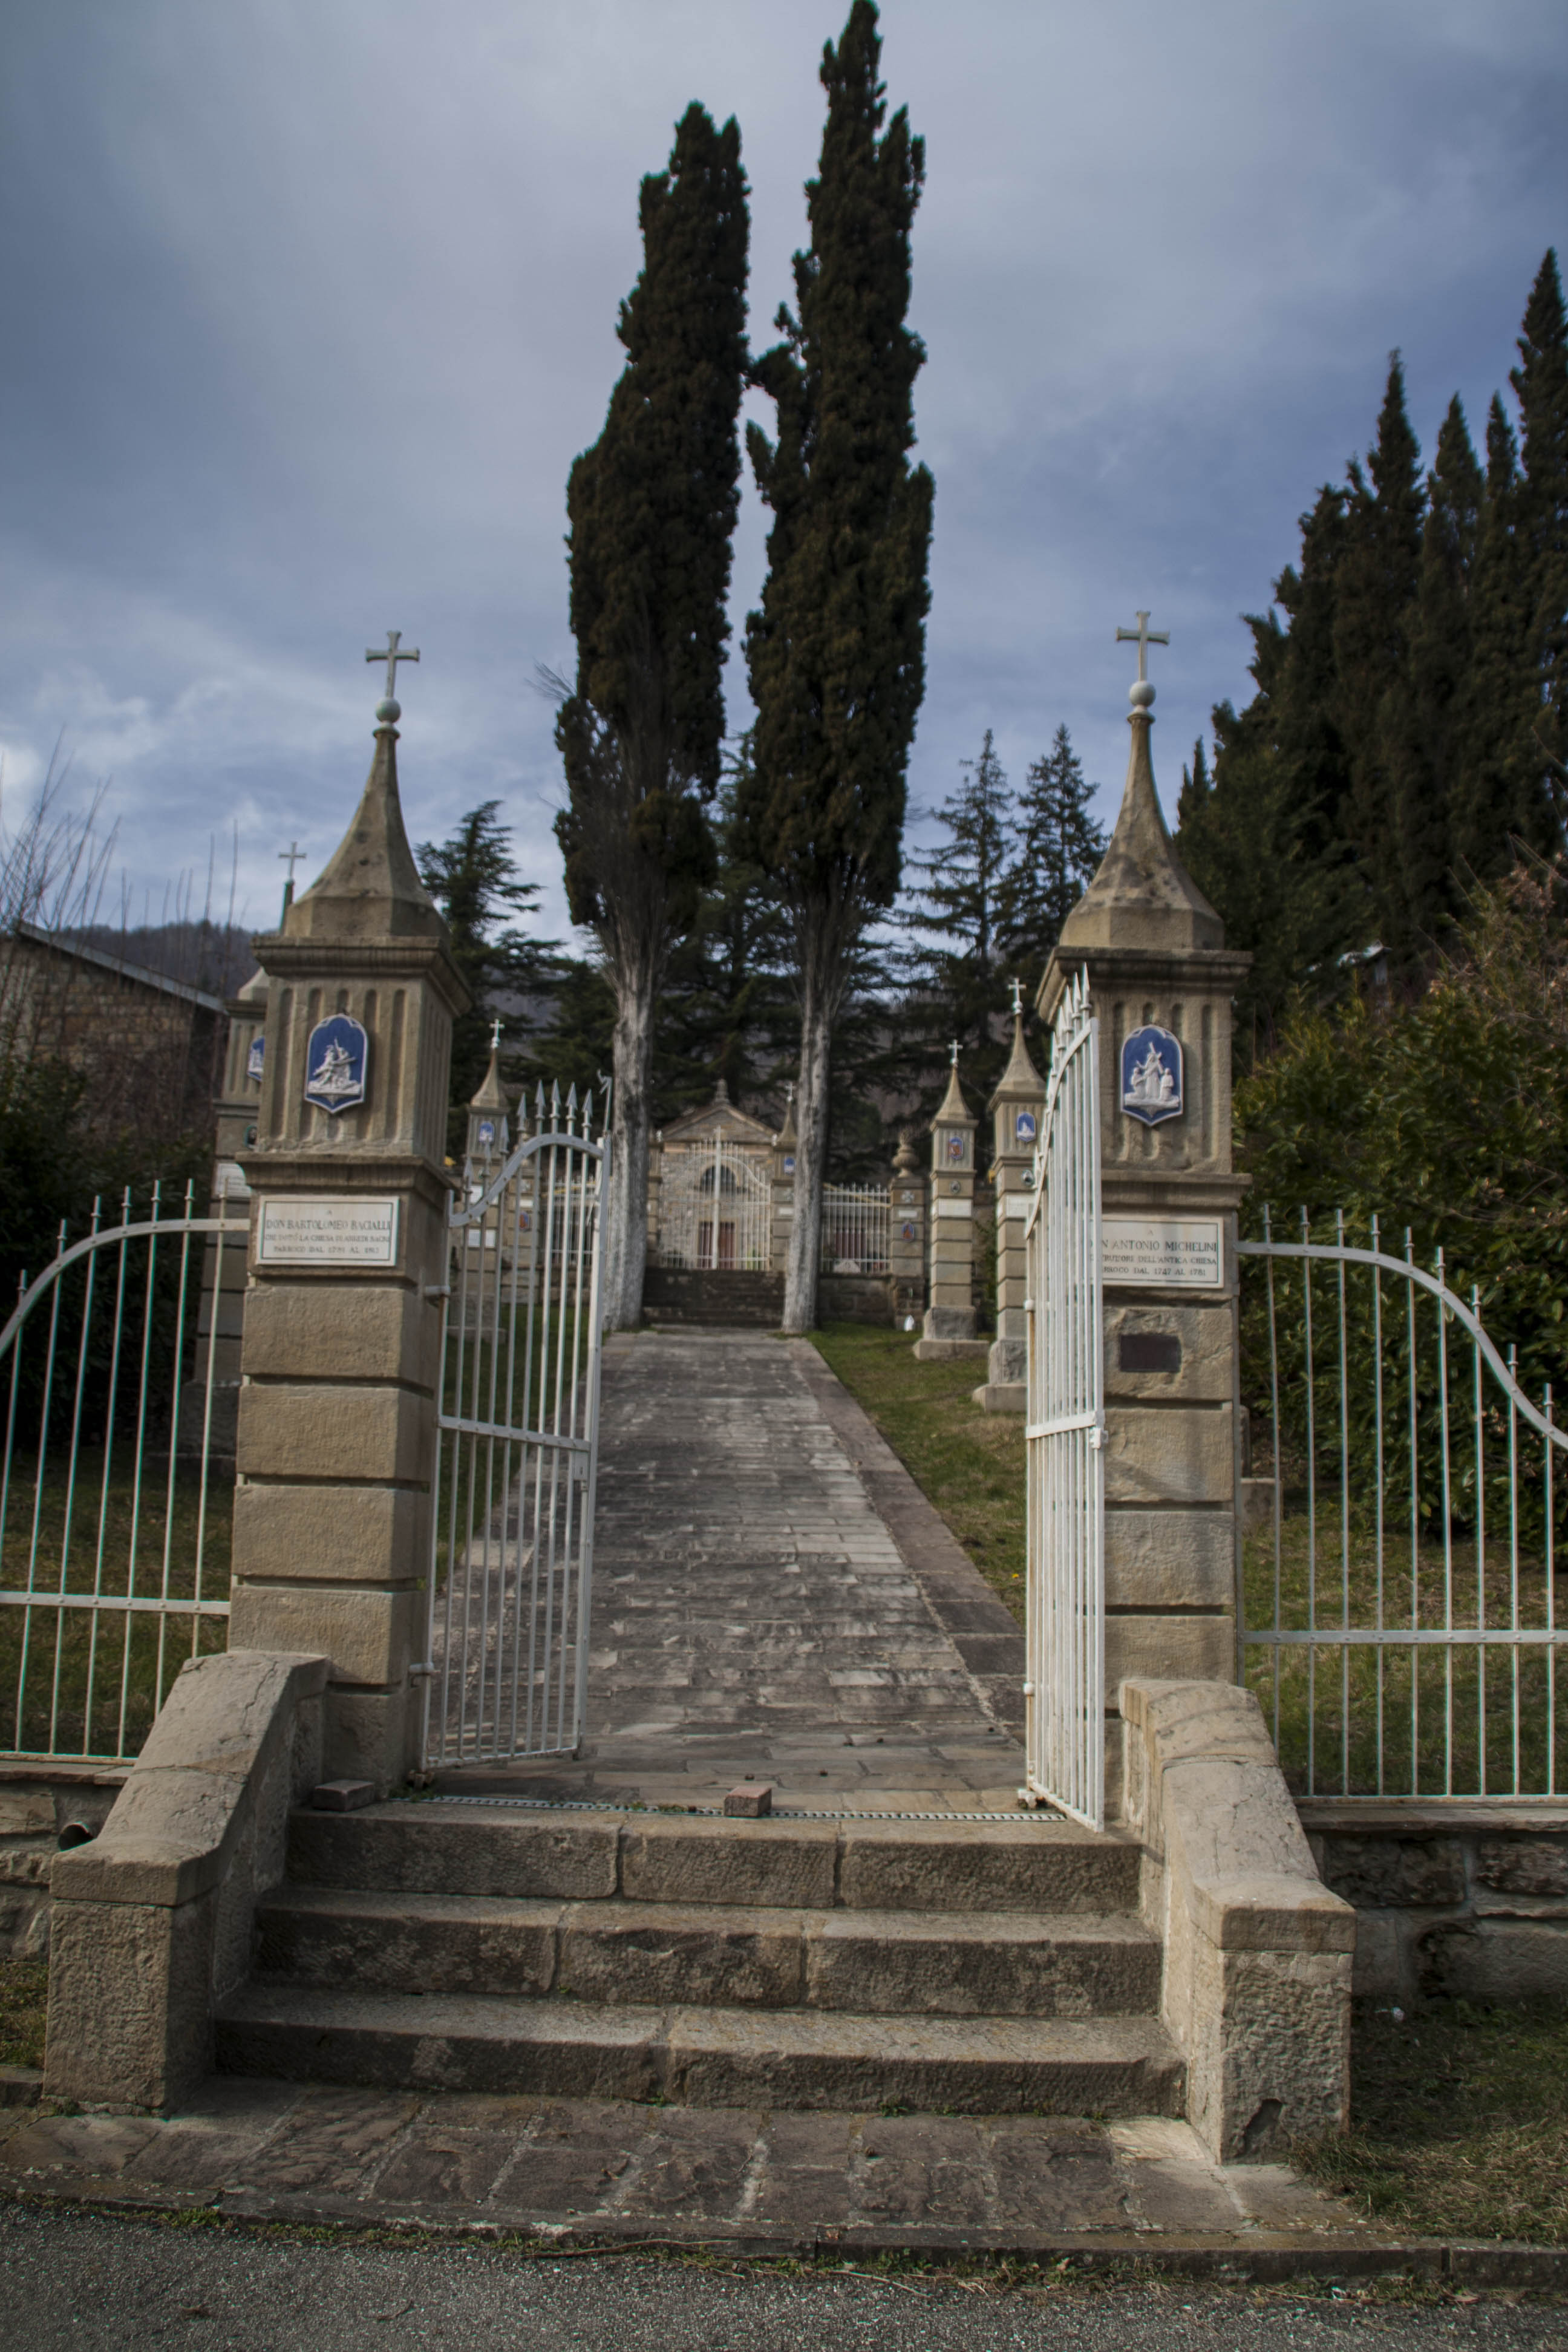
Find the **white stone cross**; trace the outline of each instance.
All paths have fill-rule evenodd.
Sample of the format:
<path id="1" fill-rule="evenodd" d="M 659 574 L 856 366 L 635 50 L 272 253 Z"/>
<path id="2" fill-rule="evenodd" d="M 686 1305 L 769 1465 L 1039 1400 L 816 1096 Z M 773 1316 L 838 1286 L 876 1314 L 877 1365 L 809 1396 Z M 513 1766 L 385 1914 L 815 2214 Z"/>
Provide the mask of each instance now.
<path id="1" fill-rule="evenodd" d="M 498 1052 L 501 1037 L 502 1024 L 499 1016 L 493 1021 L 490 1043 L 492 1053 Z"/>
<path id="2" fill-rule="evenodd" d="M 959 1056 L 959 1042 L 955 1037 L 951 1043 L 950 1056 L 952 1065 L 955 1069 Z"/>
<path id="3" fill-rule="evenodd" d="M 1146 657 L 1148 646 L 1152 644 L 1169 646 L 1170 638 L 1169 632 L 1153 632 L 1148 629 L 1149 612 L 1140 611 L 1136 615 L 1139 625 L 1136 630 L 1130 631 L 1119 626 L 1116 632 L 1116 641 L 1137 643 L 1139 649 L 1138 683 L 1147 683 Z"/>
<path id="4" fill-rule="evenodd" d="M 1014 977 L 1011 982 L 1013 1000 L 1013 1012 L 1016 1018 L 1021 1016 L 1022 1007 L 1022 982 L 1017 977 Z"/>
<path id="5" fill-rule="evenodd" d="M 289 864 L 288 884 L 291 895 L 293 889 L 296 864 L 303 861 L 305 855 L 300 848 L 296 841 L 291 840 L 289 850 L 278 854 L 280 860 Z"/>
<path id="6" fill-rule="evenodd" d="M 383 649 L 367 649 L 365 655 L 367 664 L 384 660 L 387 666 L 386 699 L 390 702 L 395 699 L 395 667 L 401 661 L 419 662 L 421 653 L 416 649 L 401 649 L 401 631 L 388 629 L 388 646 Z"/>

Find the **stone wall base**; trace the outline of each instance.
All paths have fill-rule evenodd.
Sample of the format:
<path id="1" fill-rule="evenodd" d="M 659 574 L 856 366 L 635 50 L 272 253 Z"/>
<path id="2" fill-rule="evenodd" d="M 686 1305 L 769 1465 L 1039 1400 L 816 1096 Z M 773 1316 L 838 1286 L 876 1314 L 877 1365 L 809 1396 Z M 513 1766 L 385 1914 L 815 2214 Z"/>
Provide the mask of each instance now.
<path id="1" fill-rule="evenodd" d="M 57 1766 L 21 1762 L 0 1765 L 0 1959 L 42 1959 L 48 1948 L 51 1869 L 57 1852 L 79 1841 L 83 1831 L 96 1837 L 109 1813 L 131 1768 Z"/>
<path id="2" fill-rule="evenodd" d="M 1501 2002 L 1568 1998 L 1568 1806 L 1402 1802 L 1319 1799 L 1300 1801 L 1298 1808 L 1324 1884 L 1355 1906 L 1358 1925 L 1354 1988 L 1359 1996 L 1396 2003 L 1446 1996 Z"/>

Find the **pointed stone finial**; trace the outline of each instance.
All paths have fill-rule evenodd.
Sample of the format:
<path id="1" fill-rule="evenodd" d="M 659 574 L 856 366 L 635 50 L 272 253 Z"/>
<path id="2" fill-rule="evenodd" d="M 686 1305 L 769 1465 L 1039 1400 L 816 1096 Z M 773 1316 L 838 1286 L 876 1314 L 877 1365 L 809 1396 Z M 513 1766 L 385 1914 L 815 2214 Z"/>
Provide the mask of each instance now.
<path id="1" fill-rule="evenodd" d="M 290 940 L 329 938 L 342 941 L 400 938 L 441 938 L 447 929 L 442 917 L 421 883 L 407 836 L 400 806 L 395 754 L 396 731 L 389 722 L 375 730 L 375 750 L 361 801 L 348 830 L 321 877 L 287 908 L 280 929 Z"/>
<path id="2" fill-rule="evenodd" d="M 499 1073 L 499 1058 L 501 1025 L 498 1019 L 493 1024 L 489 1065 L 480 1087 L 471 1099 L 469 1108 L 476 1112 L 505 1112 L 509 1107 Z"/>
<path id="3" fill-rule="evenodd" d="M 958 1045 L 955 1039 L 952 1045 L 950 1076 L 946 1092 L 933 1121 L 933 1126 L 965 1122 L 972 1125 L 975 1123 L 969 1110 L 961 1087 L 958 1072 Z"/>
<path id="4" fill-rule="evenodd" d="M 1147 631 L 1147 614 L 1141 614 L 1139 632 L 1119 631 L 1117 635 L 1140 643 L 1140 677 L 1129 695 L 1134 705 L 1127 719 L 1132 738 L 1123 798 L 1110 845 L 1089 887 L 1062 923 L 1060 949 L 1125 948 L 1156 950 L 1224 948 L 1223 921 L 1180 864 L 1166 827 L 1153 780 L 1150 743 L 1153 689 L 1143 674 L 1147 645 L 1163 641 L 1163 636 Z"/>
<path id="5" fill-rule="evenodd" d="M 785 1112 L 784 1120 L 777 1139 L 780 1146 L 792 1148 L 797 1144 L 798 1137 L 795 1112 L 795 1082 L 788 1079 L 785 1083 Z"/>
<path id="6" fill-rule="evenodd" d="M 725 1078 L 721 1075 L 717 1079 L 711 1107 L 728 1107 L 730 1102 L 729 1091 Z"/>
<path id="7" fill-rule="evenodd" d="M 1021 1000 L 1021 982 L 1014 981 L 1014 1029 L 1010 1057 L 991 1097 L 991 1108 L 1005 1098 L 1017 1097 L 1031 1098 L 1044 1097 L 1044 1082 L 1032 1060 L 1024 1034 L 1024 1016 Z"/>

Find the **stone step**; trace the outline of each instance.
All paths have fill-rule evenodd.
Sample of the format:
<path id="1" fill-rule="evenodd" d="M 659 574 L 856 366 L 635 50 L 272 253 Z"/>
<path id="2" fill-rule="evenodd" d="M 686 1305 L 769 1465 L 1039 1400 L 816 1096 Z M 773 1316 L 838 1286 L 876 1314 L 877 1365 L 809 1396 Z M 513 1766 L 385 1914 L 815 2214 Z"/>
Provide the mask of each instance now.
<path id="1" fill-rule="evenodd" d="M 574 2000 L 517 2000 L 473 1996 L 359 1995 L 250 1983 L 221 2004 L 216 2020 L 217 2064 L 224 2073 L 395 2088 L 557 2095 L 724 2107 L 869 2108 L 1121 2116 L 1182 2114 L 1183 2063 L 1156 2019 L 1032 2020 L 1013 2017 L 901 2018 L 808 2010 L 603 2006 Z"/>
<path id="2" fill-rule="evenodd" d="M 266 1900 L 258 1913 L 259 1973 L 293 1985 L 406 1993 L 563 1998 L 615 2005 L 698 2004 L 859 2011 L 882 2015 L 1100 2017 L 1152 2012 L 1158 2007 L 1162 1954 L 1157 1939 L 1131 1916 L 979 1914 L 858 1909 L 794 1910 L 739 1906 L 669 1905 L 392 1894 L 285 1886 Z"/>
<path id="3" fill-rule="evenodd" d="M 1114 1914 L 1136 1909 L 1141 1851 L 1131 1838 L 1094 1833 L 1054 1818 L 990 1822 L 894 1820 L 751 1821 L 649 1812 L 537 1811 L 483 1806 L 397 1801 L 346 1814 L 298 1811 L 289 1824 L 288 1875 L 293 1883 L 356 1890 L 585 1901 L 626 1900 L 792 1908 Z"/>

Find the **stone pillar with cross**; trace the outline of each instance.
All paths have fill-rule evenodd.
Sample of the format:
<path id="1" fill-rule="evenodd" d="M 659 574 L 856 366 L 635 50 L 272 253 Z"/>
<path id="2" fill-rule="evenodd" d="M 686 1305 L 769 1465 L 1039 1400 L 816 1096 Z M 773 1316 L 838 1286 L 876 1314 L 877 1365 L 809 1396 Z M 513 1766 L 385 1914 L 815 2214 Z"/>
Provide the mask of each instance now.
<path id="1" fill-rule="evenodd" d="M 1121 811 L 1105 856 L 1086 893 L 1068 914 L 1041 982 L 1037 1007 L 1047 1024 L 1073 976 L 1086 974 L 1098 1023 L 1104 1268 L 1106 1669 L 1108 1709 L 1114 1712 L 1120 1681 L 1136 1675 L 1226 1681 L 1235 1679 L 1238 1453 L 1236 1214 L 1247 1181 L 1233 1172 L 1231 1133 L 1231 1003 L 1251 960 L 1225 949 L 1222 921 L 1178 861 L 1154 790 L 1150 745 L 1154 687 L 1147 680 L 1147 646 L 1168 642 L 1140 613 L 1138 629 L 1116 635 L 1139 646 L 1139 676 L 1130 693 L 1131 758 Z"/>
<path id="2" fill-rule="evenodd" d="M 467 1155 L 478 1181 L 489 1181 L 511 1146 L 510 1107 L 500 1076 L 499 1063 L 502 1024 L 498 1018 L 492 1024 L 489 1058 L 484 1078 L 469 1103 L 466 1143 Z"/>
<path id="3" fill-rule="evenodd" d="M 402 819 L 396 770 L 395 664 L 418 656 L 387 647 L 388 691 L 379 706 L 371 772 L 349 829 L 318 880 L 289 907 L 279 930 L 255 941 L 269 986 L 255 1144 L 240 1157 L 252 1192 L 250 1266 L 241 1355 L 230 1647 L 323 1654 L 331 1661 L 325 1710 L 325 1778 L 365 1780 L 385 1794 L 416 1764 L 417 1667 L 423 1661 L 442 1298 L 448 1278 L 446 1137 L 452 1021 L 468 1003 L 441 916 L 421 885 Z"/>
<path id="4" fill-rule="evenodd" d="M 911 1130 L 902 1129 L 893 1163 L 889 1189 L 889 1278 L 894 1322 L 898 1327 L 913 1328 L 914 1320 L 922 1314 L 926 1301 L 927 1253 L 926 1248 L 927 1181 L 919 1165 Z"/>
<path id="5" fill-rule="evenodd" d="M 973 1300 L 973 1258 L 976 1120 L 964 1101 L 958 1073 L 958 1044 L 952 1042 L 948 1089 L 932 1122 L 929 1252 L 929 1293 L 921 1336 L 913 1351 L 921 1361 L 985 1356 L 987 1343 L 977 1336 L 977 1318 Z"/>
<path id="6" fill-rule="evenodd" d="M 988 1105 L 994 1122 L 993 1171 L 995 1202 L 996 1335 L 990 1347 L 987 1381 L 973 1391 L 973 1401 L 987 1412 L 1023 1413 L 1026 1408 L 1027 1334 L 1026 1219 L 1033 1199 L 1034 1166 L 1046 1088 L 1025 1042 L 1021 982 L 1013 981 L 1013 1038 L 1010 1056 Z"/>

